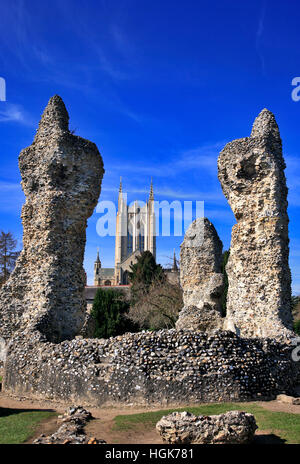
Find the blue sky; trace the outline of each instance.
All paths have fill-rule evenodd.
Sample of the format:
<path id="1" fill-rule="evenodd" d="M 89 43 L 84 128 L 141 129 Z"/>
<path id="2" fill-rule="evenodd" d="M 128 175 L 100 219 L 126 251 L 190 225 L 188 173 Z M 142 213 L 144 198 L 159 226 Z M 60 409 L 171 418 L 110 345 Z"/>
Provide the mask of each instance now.
<path id="1" fill-rule="evenodd" d="M 300 74 L 299 22 L 300 6 L 298 1 L 255 0 L 251 1 L 137 0 L 37 1 L 2 0 L 1 5 L 1 41 L 0 74 L 7 82 L 7 102 L 0 101 L 0 142 L 1 152 L 0 189 L 0 229 L 13 231 L 21 247 L 22 235 L 20 212 L 24 198 L 19 184 L 18 155 L 21 149 L 31 144 L 42 111 L 52 95 L 59 94 L 64 100 L 70 115 L 70 126 L 78 134 L 96 143 L 104 159 L 105 171 L 101 199 L 116 201 L 120 175 L 129 200 L 147 199 L 151 175 L 153 179 L 155 196 L 159 200 L 204 200 L 205 215 L 215 224 L 226 250 L 230 243 L 231 228 L 235 221 L 230 208 L 221 190 L 217 176 L 217 154 L 228 141 L 250 135 L 252 122 L 264 106 L 274 113 L 280 128 L 287 167 L 291 245 L 290 262 L 293 279 L 293 293 L 300 293 L 300 239 L 298 235 L 300 202 L 300 152 L 299 128 L 300 102 L 292 101 L 292 79 Z M 92 283 L 93 263 L 98 245 L 103 266 L 114 266 L 114 238 L 99 238 L 95 230 L 99 214 L 94 213 L 89 221 L 85 262 L 88 279 Z M 175 248 L 178 254 L 182 237 L 157 237 L 158 261 L 166 265 Z"/>

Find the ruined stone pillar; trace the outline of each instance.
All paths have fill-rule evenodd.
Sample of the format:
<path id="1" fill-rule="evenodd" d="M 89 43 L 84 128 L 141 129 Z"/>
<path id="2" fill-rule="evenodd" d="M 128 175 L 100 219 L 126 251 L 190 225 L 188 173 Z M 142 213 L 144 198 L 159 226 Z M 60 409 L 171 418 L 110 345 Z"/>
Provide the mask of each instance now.
<path id="1" fill-rule="evenodd" d="M 222 253 L 223 246 L 213 225 L 207 218 L 198 218 L 191 224 L 186 233 L 181 247 L 180 256 L 180 281 L 183 291 L 183 297 L 184 307 L 179 314 L 179 318 L 176 324 L 177 329 L 183 329 L 209 331 L 221 328 L 223 324 L 223 320 L 221 316 L 221 299 L 223 288 L 223 274 L 221 273 Z"/>
<path id="2" fill-rule="evenodd" d="M 87 221 L 96 206 L 100 192 L 102 177 L 104 172 L 102 158 L 95 144 L 71 133 L 68 126 L 69 116 L 61 98 L 55 94 L 50 100 L 43 114 L 33 144 L 20 152 L 19 165 L 22 178 L 22 187 L 27 199 L 22 209 L 23 233 L 23 250 L 16 263 L 16 267 L 9 280 L 0 290 L 0 336 L 7 341 L 18 328 L 30 326 L 44 334 L 49 341 L 57 342 L 71 338 L 78 333 L 84 322 L 86 307 L 84 296 L 85 279 L 83 266 Z"/>
<path id="3" fill-rule="evenodd" d="M 218 162 L 219 178 L 224 193 L 234 213 L 237 223 L 232 230 L 232 235 L 229 260 L 226 268 L 229 282 L 227 309 L 226 328 L 233 330 L 244 337 L 276 337 L 289 336 L 292 327 L 291 306 L 291 276 L 288 262 L 289 251 L 286 178 L 284 173 L 285 163 L 282 154 L 282 144 L 277 124 L 274 115 L 265 108 L 254 122 L 251 136 L 228 143 L 220 154 Z"/>

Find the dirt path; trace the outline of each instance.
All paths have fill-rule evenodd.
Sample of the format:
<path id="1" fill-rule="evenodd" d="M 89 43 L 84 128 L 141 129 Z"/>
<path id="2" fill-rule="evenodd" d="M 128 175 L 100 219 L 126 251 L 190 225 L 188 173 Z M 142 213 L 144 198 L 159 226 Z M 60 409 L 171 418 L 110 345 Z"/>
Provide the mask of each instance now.
<path id="1" fill-rule="evenodd" d="M 26 444 L 32 444 L 32 442 L 42 434 L 46 435 L 47 436 L 52 434 L 56 431 L 58 427 L 57 422 L 57 417 L 55 416 L 44 420 L 40 422 L 37 428 L 35 433 L 27 440 L 23 443 Z"/>
<path id="2" fill-rule="evenodd" d="M 94 420 L 89 423 L 86 428 L 86 432 L 89 436 L 103 439 L 109 443 L 113 444 L 122 443 L 131 444 L 136 443 L 155 444 L 162 443 L 155 430 L 125 431 L 113 431 L 114 419 L 117 415 L 133 414 L 158 410 L 163 409 L 163 406 L 155 408 L 145 407 L 134 407 L 129 406 L 125 407 L 106 407 L 100 408 L 86 407 L 92 413 Z M 50 401 L 44 401 L 26 399 L 24 398 L 20 399 L 0 393 L 0 407 L 13 409 L 44 410 L 46 409 L 55 411 L 59 414 L 63 413 L 70 403 L 58 403 Z M 53 417 L 41 422 L 37 432 L 25 443 L 30 443 L 42 433 L 46 435 L 53 433 L 58 427 L 56 423 L 56 418 Z"/>
<path id="3" fill-rule="evenodd" d="M 133 414 L 158 410 L 167 408 L 163 406 L 155 408 L 145 407 L 128 407 L 109 407 L 97 408 L 87 407 L 91 412 L 95 419 L 88 424 L 86 428 L 86 433 L 90 436 L 105 440 L 111 444 L 159 444 L 162 443 L 154 428 L 148 428 L 142 425 L 140 429 L 121 431 L 113 431 L 114 419 L 117 415 L 129 414 Z M 43 401 L 24 399 L 19 399 L 0 393 L 0 407 L 16 409 L 31 409 L 44 410 L 46 409 L 55 411 L 60 415 L 70 404 L 59 403 L 48 401 Z M 285 412 L 289 413 L 300 414 L 300 406 L 281 403 L 274 401 L 268 402 L 255 402 L 259 405 L 266 409 L 276 412 Z M 32 443 L 32 440 L 42 433 L 47 435 L 52 433 L 57 429 L 56 418 L 51 417 L 41 423 L 37 432 L 27 443 Z M 257 435 L 260 442 L 272 443 L 276 443 L 268 433 L 268 431 L 258 431 Z M 171 405 L 167 405 L 168 409 L 174 407 Z M 180 406 L 174 405 L 175 409 Z"/>
<path id="4" fill-rule="evenodd" d="M 276 401 L 271 401 L 267 402 L 257 402 L 258 405 L 268 410 L 275 412 L 283 412 L 296 414 L 300 414 L 300 405 L 295 405 L 283 403 Z"/>

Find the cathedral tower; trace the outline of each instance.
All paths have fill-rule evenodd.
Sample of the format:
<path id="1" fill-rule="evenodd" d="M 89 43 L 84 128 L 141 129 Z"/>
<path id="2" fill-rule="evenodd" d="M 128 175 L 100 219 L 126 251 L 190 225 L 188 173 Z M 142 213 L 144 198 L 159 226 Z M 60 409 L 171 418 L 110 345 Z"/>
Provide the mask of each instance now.
<path id="1" fill-rule="evenodd" d="M 123 196 L 122 185 L 122 180 L 120 180 L 118 203 L 118 209 L 116 221 L 115 256 L 115 284 L 128 284 L 128 279 L 127 275 L 131 265 L 136 261 L 137 256 L 148 249 L 156 259 L 156 226 L 154 204 L 154 196 L 152 179 L 151 178 L 150 192 L 148 201 L 142 207 L 137 200 L 129 206 Z"/>

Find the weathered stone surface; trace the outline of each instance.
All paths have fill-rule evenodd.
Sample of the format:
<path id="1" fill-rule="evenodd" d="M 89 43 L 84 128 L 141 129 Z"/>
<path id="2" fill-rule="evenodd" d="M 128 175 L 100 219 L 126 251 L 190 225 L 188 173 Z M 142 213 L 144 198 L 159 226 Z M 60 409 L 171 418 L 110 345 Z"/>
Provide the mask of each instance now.
<path id="1" fill-rule="evenodd" d="M 257 428 L 255 419 L 253 415 L 242 411 L 230 411 L 224 414 L 208 416 L 196 416 L 188 412 L 175 412 L 163 417 L 156 425 L 156 429 L 165 443 L 172 444 L 247 444 L 252 442 Z"/>
<path id="2" fill-rule="evenodd" d="M 288 337 L 292 336 L 291 297 L 291 276 L 288 261 L 289 251 L 287 203 L 287 189 L 284 171 L 285 163 L 282 154 L 282 144 L 277 124 L 274 115 L 265 108 L 256 119 L 250 137 L 236 140 L 226 145 L 220 154 L 218 162 L 219 178 L 224 193 L 229 202 L 238 223 L 233 227 L 229 260 L 226 268 L 229 282 L 227 305 L 227 319 L 225 328 L 235 331 L 243 337 Z"/>
<path id="3" fill-rule="evenodd" d="M 42 435 L 33 441 L 33 444 L 105 444 L 105 440 L 99 440 L 95 438 L 86 436 L 84 429 L 87 422 L 93 418 L 90 412 L 80 406 L 72 406 L 74 407 L 69 407 L 63 415 L 58 417 L 58 424 L 61 424 L 59 428 L 56 432 L 49 436 Z"/>
<path id="4" fill-rule="evenodd" d="M 296 398 L 292 396 L 282 394 L 277 396 L 276 400 L 283 403 L 296 405 L 300 405 L 300 398 Z"/>
<path id="5" fill-rule="evenodd" d="M 168 330 L 124 335 L 107 340 L 73 338 L 78 332 L 84 319 L 83 278 L 82 266 L 86 221 L 97 201 L 103 169 L 99 153 L 95 145 L 71 134 L 67 128 L 67 114 L 60 97 L 53 97 L 46 109 L 33 145 L 21 153 L 20 164 L 26 201 L 22 214 L 24 226 L 24 248 L 14 273 L 0 295 L 0 335 L 9 340 L 5 365 L 3 388 L 6 393 L 30 398 L 59 400 L 96 406 L 114 404 L 168 404 L 177 402 L 226 401 L 275 398 L 278 393 L 291 393 L 296 379 L 295 366 L 291 355 L 292 345 L 271 339 L 244 339 L 231 332 L 216 332 L 212 335 L 196 330 Z M 208 302 L 211 306 L 219 295 L 218 285 L 213 283 Z M 213 258 L 207 269 L 215 279 L 214 273 L 219 274 Z M 195 289 L 199 282 L 197 275 L 191 271 Z M 204 302 L 208 298 L 203 287 Z"/>
<path id="6" fill-rule="evenodd" d="M 74 402 L 88 406 L 127 404 L 147 405 L 151 404 L 164 405 L 186 403 L 275 399 L 279 393 L 293 394 L 296 364 L 292 362 L 291 352 L 294 346 L 282 344 L 270 339 L 247 339 L 238 337 L 232 332 L 219 331 L 211 335 L 198 331 L 180 331 L 172 329 L 153 332 L 130 333 L 110 339 L 86 339 L 80 338 L 56 344 L 45 341 L 37 332 L 30 334 L 30 340 L 21 332 L 15 335 L 8 348 L 3 388 L 6 393 L 26 397 Z"/>
<path id="7" fill-rule="evenodd" d="M 183 291 L 183 295 L 184 307 L 179 314 L 179 318 L 176 324 L 176 329 L 191 329 L 207 331 L 211 331 L 222 327 L 223 323 L 220 300 L 222 294 L 224 282 L 221 270 L 222 250 L 223 246 L 213 225 L 207 218 L 198 218 L 191 224 L 186 233 L 181 247 L 180 258 L 180 280 Z"/>
<path id="8" fill-rule="evenodd" d="M 69 116 L 61 98 L 57 95 L 51 98 L 42 116 L 37 133 L 31 146 L 20 152 L 19 163 L 22 179 L 22 187 L 26 197 L 26 202 L 22 209 L 23 233 L 23 250 L 17 262 L 16 267 L 8 282 L 2 288 L 0 294 L 0 336 L 8 340 L 17 329 L 28 327 L 39 330 L 49 340 L 57 342 L 66 339 L 70 339 L 80 330 L 84 321 L 86 306 L 83 294 L 85 282 L 83 262 L 86 234 L 87 219 L 92 213 L 99 196 L 103 171 L 103 163 L 96 145 L 71 133 L 68 127 Z"/>

